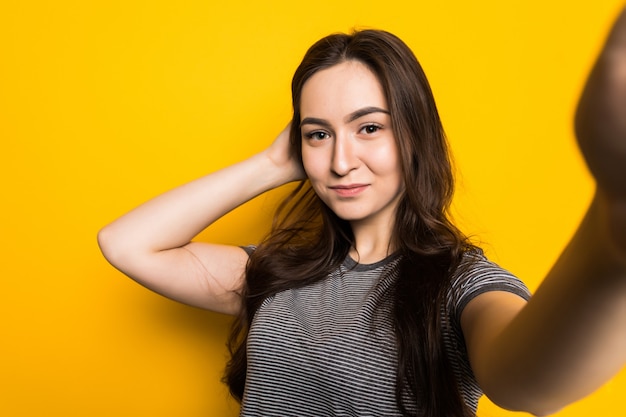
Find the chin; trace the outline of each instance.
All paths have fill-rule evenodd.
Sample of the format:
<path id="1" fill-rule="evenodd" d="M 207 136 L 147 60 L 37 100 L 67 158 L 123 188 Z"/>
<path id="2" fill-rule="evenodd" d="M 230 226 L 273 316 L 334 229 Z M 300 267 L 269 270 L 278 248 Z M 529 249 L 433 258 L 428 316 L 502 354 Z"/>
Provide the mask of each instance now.
<path id="1" fill-rule="evenodd" d="M 363 220 L 364 220 L 368 217 L 366 214 L 360 213 L 355 213 L 354 210 L 333 210 L 334 213 L 341 219 L 345 221 L 352 222 Z"/>

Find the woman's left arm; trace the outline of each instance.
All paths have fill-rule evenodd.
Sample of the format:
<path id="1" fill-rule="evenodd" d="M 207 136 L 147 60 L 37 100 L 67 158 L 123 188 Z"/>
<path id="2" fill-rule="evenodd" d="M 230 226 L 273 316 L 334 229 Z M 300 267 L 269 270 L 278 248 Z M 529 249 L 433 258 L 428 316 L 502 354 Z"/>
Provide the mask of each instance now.
<path id="1" fill-rule="evenodd" d="M 474 373 L 485 393 L 496 403 L 506 408 L 526 411 L 539 415 L 549 414 L 595 390 L 618 372 L 626 362 L 626 8 L 616 22 L 588 80 L 580 101 L 576 117 L 576 132 L 580 148 L 596 181 L 596 193 L 585 217 L 571 241 L 529 303 L 514 295 L 502 292 L 485 293 L 471 301 L 462 313 L 462 324 Z"/>

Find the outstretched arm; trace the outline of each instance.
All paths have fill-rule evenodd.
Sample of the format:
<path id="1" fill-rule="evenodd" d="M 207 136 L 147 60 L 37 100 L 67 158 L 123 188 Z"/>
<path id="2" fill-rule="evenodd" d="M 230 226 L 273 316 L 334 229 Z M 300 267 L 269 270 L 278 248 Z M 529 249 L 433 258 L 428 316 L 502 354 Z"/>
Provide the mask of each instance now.
<path id="1" fill-rule="evenodd" d="M 595 390 L 620 370 L 626 362 L 626 8 L 620 15 L 588 80 L 580 101 L 576 119 L 576 131 L 581 150 L 596 181 L 596 192 L 589 210 L 573 238 L 533 297 L 527 305 L 515 296 L 498 292 L 481 295 L 469 304 L 463 314 L 462 323 L 473 368 L 480 384 L 491 399 L 506 408 L 529 411 L 541 415 L 553 412 Z"/>
<path id="2" fill-rule="evenodd" d="M 303 176 L 301 168 L 290 156 L 288 142 L 288 126 L 268 149 L 239 163 L 174 189 L 147 202 L 103 228 L 98 235 L 98 241 L 104 255 L 111 264 L 141 284 L 168 297 L 184 303 L 224 313 L 234 314 L 239 310 L 240 300 L 237 291 L 241 287 L 248 255 L 240 248 L 231 246 L 191 242 L 192 238 L 225 214 L 259 194 Z"/>

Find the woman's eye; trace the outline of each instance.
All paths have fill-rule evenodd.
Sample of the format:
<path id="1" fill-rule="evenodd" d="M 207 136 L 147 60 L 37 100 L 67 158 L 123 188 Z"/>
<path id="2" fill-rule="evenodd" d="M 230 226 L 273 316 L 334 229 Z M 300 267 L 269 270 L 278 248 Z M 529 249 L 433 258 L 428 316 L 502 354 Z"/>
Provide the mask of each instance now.
<path id="1" fill-rule="evenodd" d="M 327 138 L 328 138 L 328 136 L 325 132 L 321 131 L 313 131 L 315 132 L 308 133 L 306 136 L 307 138 L 317 140 L 323 140 Z"/>
<path id="2" fill-rule="evenodd" d="M 377 125 L 367 125 L 362 128 L 362 131 L 367 134 L 371 134 L 376 133 L 379 129 L 380 131 L 381 127 Z"/>

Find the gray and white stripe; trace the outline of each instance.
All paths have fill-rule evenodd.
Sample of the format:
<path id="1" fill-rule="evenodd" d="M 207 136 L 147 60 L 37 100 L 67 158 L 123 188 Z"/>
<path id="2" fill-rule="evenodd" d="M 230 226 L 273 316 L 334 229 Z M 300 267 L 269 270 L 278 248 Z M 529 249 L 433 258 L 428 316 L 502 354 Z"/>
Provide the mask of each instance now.
<path id="1" fill-rule="evenodd" d="M 380 262 L 368 265 L 358 264 L 349 258 L 326 279 L 306 287 L 284 291 L 266 299 L 257 312 L 250 330 L 247 347 L 248 363 L 246 385 L 241 411 L 241 416 L 399 416 L 395 395 L 396 354 L 389 292 L 385 291 L 397 277 L 398 256 L 392 256 Z M 508 272 L 478 255 L 471 255 L 477 257 L 463 273 L 455 277 L 449 299 L 448 311 L 442 318 L 447 325 L 443 336 L 466 403 L 475 409 L 481 392 L 474 379 L 468 360 L 459 320 L 462 309 L 473 297 L 485 291 L 504 290 L 529 298 L 529 293 L 524 284 Z"/>

